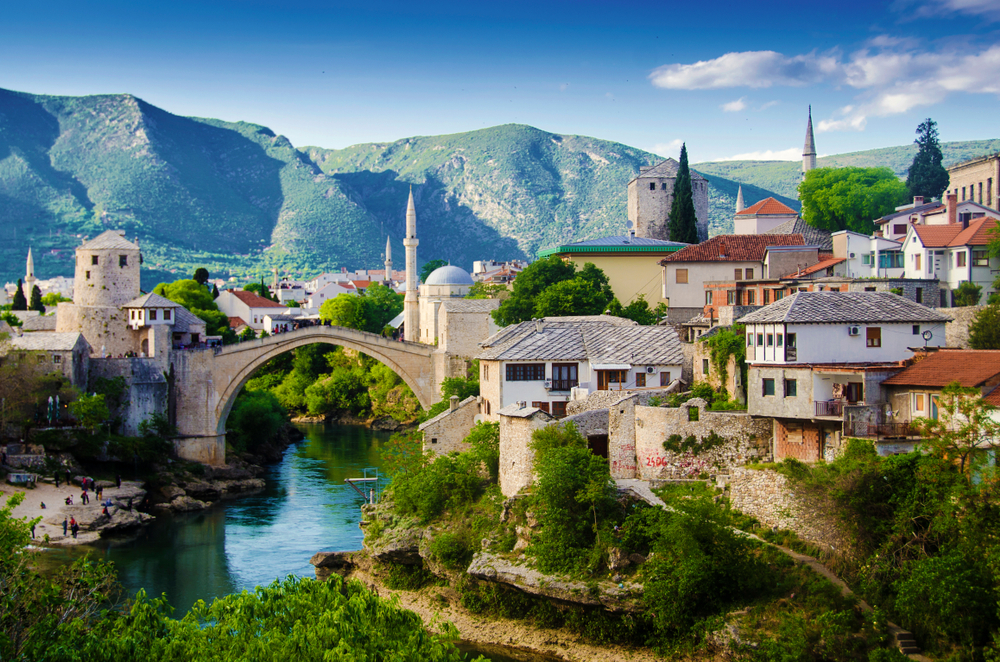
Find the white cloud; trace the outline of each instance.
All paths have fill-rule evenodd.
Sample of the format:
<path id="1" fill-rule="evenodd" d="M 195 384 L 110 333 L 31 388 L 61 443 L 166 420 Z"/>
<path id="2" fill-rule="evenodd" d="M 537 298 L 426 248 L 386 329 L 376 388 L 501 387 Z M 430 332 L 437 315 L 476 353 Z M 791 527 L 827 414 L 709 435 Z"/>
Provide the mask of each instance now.
<path id="1" fill-rule="evenodd" d="M 824 54 L 810 53 L 791 57 L 772 51 L 729 53 L 712 60 L 686 65 L 680 64 L 666 65 L 653 71 L 650 78 L 655 86 L 674 89 L 704 89 L 742 87 L 760 88 L 774 85 L 797 86 L 819 83 L 852 88 L 859 92 L 854 104 L 842 108 L 832 117 L 819 121 L 816 128 L 821 132 L 850 130 L 863 131 L 869 117 L 883 117 L 904 113 L 916 107 L 935 105 L 954 92 L 1000 94 L 1000 44 L 976 51 L 920 51 L 914 42 L 883 35 L 872 39 L 867 47 L 844 57 L 834 51 Z M 979 0 L 948 0 L 953 3 L 975 4 Z M 745 97 L 722 108 L 745 102 Z"/>
<path id="2" fill-rule="evenodd" d="M 720 105 L 721 109 L 725 112 L 738 112 L 744 110 L 747 106 L 746 97 L 740 97 L 742 98 Z"/>
<path id="3" fill-rule="evenodd" d="M 802 149 L 793 147 L 782 150 L 768 150 L 743 153 L 723 158 L 717 160 L 724 161 L 750 160 L 757 161 L 800 161 L 802 158 Z"/>
<path id="4" fill-rule="evenodd" d="M 678 156 L 673 158 L 679 158 L 680 150 L 684 140 L 676 139 L 666 143 L 658 143 L 654 145 L 651 151 L 655 154 L 662 156 L 669 156 L 673 157 L 676 153 Z"/>
<path id="5" fill-rule="evenodd" d="M 780 103 L 778 100 L 772 100 L 761 105 L 757 110 L 758 112 L 766 110 Z"/>
<path id="6" fill-rule="evenodd" d="M 946 16 L 957 13 L 984 17 L 992 21 L 1000 20 L 1000 4 L 995 0 L 901 0 L 894 3 L 893 7 L 898 11 L 911 13 L 915 17 L 924 18 Z"/>

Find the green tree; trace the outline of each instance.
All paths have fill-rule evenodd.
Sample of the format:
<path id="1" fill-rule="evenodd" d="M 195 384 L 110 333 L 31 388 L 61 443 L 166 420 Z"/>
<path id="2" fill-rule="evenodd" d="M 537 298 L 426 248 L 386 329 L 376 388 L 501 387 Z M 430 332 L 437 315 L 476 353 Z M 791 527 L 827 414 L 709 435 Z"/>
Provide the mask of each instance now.
<path id="1" fill-rule="evenodd" d="M 874 230 L 874 219 L 884 216 L 909 199 L 909 192 L 905 184 L 899 180 L 889 168 L 869 168 L 847 167 L 843 168 L 817 168 L 809 171 L 799 187 L 803 219 L 813 227 L 834 231 L 849 230 L 870 235 Z"/>
<path id="2" fill-rule="evenodd" d="M 70 413 L 86 428 L 93 432 L 110 418 L 110 412 L 105 400 L 105 394 L 88 395 L 84 393 L 75 401 L 69 404 Z"/>
<path id="3" fill-rule="evenodd" d="M 691 177 L 686 148 L 686 144 L 682 144 L 677 175 L 674 184 L 673 195 L 669 219 L 669 236 L 671 241 L 695 244 L 699 242 L 696 213 L 694 207 Z"/>
<path id="4" fill-rule="evenodd" d="M 365 291 L 363 296 L 367 301 L 367 322 L 364 329 L 374 333 L 381 333 L 389 323 L 402 312 L 403 308 L 404 295 L 396 293 L 392 288 L 378 283 L 372 283 Z"/>
<path id="5" fill-rule="evenodd" d="M 469 294 L 464 298 L 469 299 L 494 299 L 505 300 L 510 296 L 511 292 L 505 284 L 499 283 L 494 283 L 476 282 L 470 289 Z"/>
<path id="6" fill-rule="evenodd" d="M 432 272 L 439 268 L 448 265 L 447 261 L 440 259 L 435 259 L 429 261 L 424 264 L 419 275 L 420 282 L 426 282 L 427 279 Z"/>
<path id="7" fill-rule="evenodd" d="M 981 297 L 982 286 L 973 283 L 969 281 L 965 281 L 958 286 L 954 291 L 954 306 L 958 307 L 971 306 L 975 306 L 979 304 Z"/>
<path id="8" fill-rule="evenodd" d="M 34 311 L 38 311 L 40 314 L 44 314 L 46 310 L 45 306 L 43 305 L 41 292 L 39 287 L 36 285 L 32 288 L 30 301 L 28 309 Z"/>
<path id="9" fill-rule="evenodd" d="M 205 286 L 208 281 L 210 277 L 209 271 L 203 267 L 198 267 L 195 271 L 191 279 L 195 281 L 200 285 Z"/>
<path id="10" fill-rule="evenodd" d="M 322 320 L 333 325 L 360 330 L 364 330 L 368 322 L 369 313 L 368 306 L 368 300 L 363 297 L 346 293 L 342 293 L 331 299 L 327 299 L 321 306 L 319 313 Z"/>
<path id="11" fill-rule="evenodd" d="M 212 336 L 223 335 L 229 327 L 228 317 L 220 311 L 211 294 L 203 285 L 192 279 L 185 279 L 169 283 L 161 283 L 154 287 L 153 292 L 181 305 L 190 312 L 206 322 L 206 334 Z"/>
<path id="12" fill-rule="evenodd" d="M 22 280 L 18 278 L 17 287 L 12 302 L 11 311 L 26 311 L 28 308 L 28 302 L 23 292 L 23 287 Z"/>
<path id="13" fill-rule="evenodd" d="M 645 299 L 644 295 L 640 294 L 624 308 L 616 298 L 610 303 L 607 309 L 608 314 L 619 317 L 630 319 L 641 325 L 656 325 L 667 313 L 667 309 L 664 303 L 659 303 L 656 307 L 651 309 L 648 303 Z"/>
<path id="14" fill-rule="evenodd" d="M 220 293 L 218 289 L 217 285 L 213 284 L 212 292 L 212 296 L 213 300 L 217 299 L 218 298 Z"/>
<path id="15" fill-rule="evenodd" d="M 63 296 L 57 292 L 49 292 L 42 297 L 41 302 L 47 307 L 57 306 L 58 303 L 65 302 L 71 302 L 72 300 Z"/>
<path id="16" fill-rule="evenodd" d="M 525 268 L 515 279 L 511 296 L 501 303 L 497 310 L 492 312 L 492 316 L 498 325 L 504 326 L 532 319 L 534 313 L 536 298 L 543 290 L 556 283 L 574 278 L 575 274 L 575 264 L 564 261 L 555 254 L 546 258 L 535 262 Z"/>
<path id="17" fill-rule="evenodd" d="M 605 311 L 614 299 L 612 295 L 609 299 L 606 292 L 596 288 L 584 278 L 578 277 L 573 279 L 556 283 L 547 288 L 536 298 L 532 317 L 554 317 L 580 315 L 600 315 Z"/>
<path id="18" fill-rule="evenodd" d="M 991 303 L 977 312 L 969 328 L 969 341 L 971 349 L 1000 349 L 1000 303 Z"/>
<path id="19" fill-rule="evenodd" d="M 259 445 L 271 442 L 277 438 L 286 421 L 286 413 L 275 395 L 268 391 L 244 391 L 237 397 L 226 423 L 228 441 L 239 451 L 251 451 Z"/>
<path id="20" fill-rule="evenodd" d="M 911 196 L 922 196 L 927 200 L 940 197 L 949 184 L 949 174 L 942 164 L 943 156 L 938 138 L 937 123 L 932 118 L 928 118 L 916 128 L 917 137 L 914 142 L 918 145 L 918 150 L 909 169 L 906 182 L 907 187 Z"/>
<path id="21" fill-rule="evenodd" d="M 924 440 L 923 445 L 934 455 L 952 461 L 957 461 L 960 471 L 971 479 L 972 472 L 987 460 L 986 451 L 992 448 L 995 439 L 1000 438 L 1000 425 L 990 415 L 997 408 L 984 402 L 978 388 L 962 387 L 957 380 L 945 387 L 938 398 L 938 419 L 917 419 L 915 424 Z"/>

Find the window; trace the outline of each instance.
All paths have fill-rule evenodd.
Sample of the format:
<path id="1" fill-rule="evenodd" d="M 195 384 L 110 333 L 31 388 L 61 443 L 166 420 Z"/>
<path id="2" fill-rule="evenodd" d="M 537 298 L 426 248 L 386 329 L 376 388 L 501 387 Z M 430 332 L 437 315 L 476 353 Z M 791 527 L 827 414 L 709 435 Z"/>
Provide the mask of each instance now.
<path id="1" fill-rule="evenodd" d="M 775 392 L 775 384 L 773 378 L 764 378 L 762 381 L 762 390 L 763 396 L 774 396 Z"/>
<path id="2" fill-rule="evenodd" d="M 782 347 L 783 345 L 783 335 L 781 334 L 777 334 L 776 337 L 776 346 L 778 347 Z"/>
<path id="3" fill-rule="evenodd" d="M 483 367 L 483 380 L 486 381 L 489 379 L 489 364 L 484 362 Z"/>
<path id="4" fill-rule="evenodd" d="M 656 190 L 656 183 L 654 182 L 650 182 L 649 186 L 649 190 L 654 191 Z"/>
<path id="5" fill-rule="evenodd" d="M 770 347 L 774 345 L 774 335 L 770 333 L 768 334 L 767 335 L 767 346 Z"/>
<path id="6" fill-rule="evenodd" d="M 163 311 L 163 319 L 168 322 L 171 318 L 171 312 L 168 308 Z"/>
<path id="7" fill-rule="evenodd" d="M 764 337 L 762 333 L 758 333 L 757 336 L 757 340 L 756 345 L 759 346 L 763 346 L 763 339 Z"/>
<path id="8" fill-rule="evenodd" d="M 93 255 L 92 258 L 92 265 L 98 265 L 99 263 L 99 258 L 97 255 Z"/>
<path id="9" fill-rule="evenodd" d="M 745 270 L 745 279 L 749 280 L 753 279 L 753 269 L 749 268 Z"/>
<path id="10" fill-rule="evenodd" d="M 763 292 L 763 304 L 766 305 L 770 304 L 772 291 L 766 288 Z"/>
<path id="11" fill-rule="evenodd" d="M 90 280 L 91 278 L 91 273 L 90 271 L 86 271 L 85 276 L 87 280 Z"/>
<path id="12" fill-rule="evenodd" d="M 703 374 L 708 375 L 710 370 L 710 360 L 706 358 L 702 360 L 702 366 Z"/>
<path id="13" fill-rule="evenodd" d="M 866 327 L 866 343 L 867 347 L 881 347 L 881 327 Z"/>
<path id="14" fill-rule="evenodd" d="M 973 262 L 973 266 L 989 266 L 989 255 L 987 250 L 973 250 L 972 260 Z"/>
<path id="15" fill-rule="evenodd" d="M 662 191 L 666 191 L 667 189 L 667 185 L 664 181 L 662 184 L 661 182 L 661 189 Z"/>
<path id="16" fill-rule="evenodd" d="M 713 292 L 711 291 L 706 291 L 705 301 L 705 305 L 712 305 L 713 303 Z"/>
<path id="17" fill-rule="evenodd" d="M 671 381 L 670 376 L 670 372 L 666 372 L 660 371 L 660 386 L 668 386 Z"/>
<path id="18" fill-rule="evenodd" d="M 879 254 L 879 268 L 904 268 L 904 257 L 902 251 L 884 251 Z"/>
<path id="19" fill-rule="evenodd" d="M 756 290 L 746 290 L 746 305 L 755 305 L 756 298 L 755 293 L 756 295 Z"/>
<path id="20" fill-rule="evenodd" d="M 562 418 L 566 417 L 567 413 L 567 402 L 555 401 L 551 403 L 552 407 L 552 415 L 557 418 Z"/>
<path id="21" fill-rule="evenodd" d="M 866 292 L 877 292 L 876 287 L 865 287 L 864 290 Z"/>
<path id="22" fill-rule="evenodd" d="M 688 269 L 676 269 L 676 284 L 688 284 Z"/>
<path id="23" fill-rule="evenodd" d="M 615 389 L 620 390 L 627 382 L 628 370 L 598 370 L 598 390 L 608 390 Z"/>
<path id="24" fill-rule="evenodd" d="M 641 388 L 646 386 L 646 374 L 643 372 L 637 372 L 636 375 L 635 386 Z"/>
<path id="25" fill-rule="evenodd" d="M 737 281 L 742 279 L 742 269 L 735 269 L 735 280 L 738 280 Z"/>
<path id="26" fill-rule="evenodd" d="M 923 288 L 918 286 L 915 290 L 915 302 L 922 304 L 923 300 Z"/>
<path id="27" fill-rule="evenodd" d="M 907 230 L 907 224 L 894 224 L 892 227 L 892 235 L 901 235 L 906 234 Z"/>
<path id="28" fill-rule="evenodd" d="M 52 360 L 53 364 L 61 364 L 61 359 L 62 359 L 61 355 L 56 354 L 52 356 Z"/>
<path id="29" fill-rule="evenodd" d="M 915 335 L 920 335 L 920 325 L 916 324 L 912 326 L 912 334 Z"/>
<path id="30" fill-rule="evenodd" d="M 797 397 L 797 381 L 794 379 L 784 379 L 784 393 L 785 397 Z"/>
<path id="31" fill-rule="evenodd" d="M 506 381 L 543 381 L 545 378 L 545 364 L 507 364 L 506 369 Z"/>
<path id="32" fill-rule="evenodd" d="M 913 396 L 913 406 L 914 412 L 920 412 L 922 413 L 926 411 L 925 406 L 925 395 L 921 393 L 914 393 Z"/>
<path id="33" fill-rule="evenodd" d="M 776 302 L 780 300 L 784 297 L 784 290 L 774 290 L 774 301 Z"/>
<path id="34" fill-rule="evenodd" d="M 727 305 L 736 305 L 737 301 L 736 300 L 736 294 L 737 294 L 735 290 L 727 291 Z"/>
<path id="35" fill-rule="evenodd" d="M 914 265 L 915 269 L 919 271 L 921 268 L 921 259 L 922 255 L 918 253 L 914 255 Z"/>
<path id="36" fill-rule="evenodd" d="M 957 267 L 963 267 L 967 266 L 967 253 L 964 251 L 955 254 L 956 264 Z"/>
<path id="37" fill-rule="evenodd" d="M 549 412 L 549 403 L 546 401 L 533 401 L 531 404 L 532 407 L 535 407 L 547 413 Z"/>
<path id="38" fill-rule="evenodd" d="M 872 254 L 870 253 L 862 256 L 862 260 L 864 265 L 871 265 L 872 263 Z"/>
<path id="39" fill-rule="evenodd" d="M 578 379 L 577 364 L 573 363 L 571 364 L 553 364 L 552 371 L 552 384 L 553 390 L 568 390 L 578 385 Z"/>
<path id="40" fill-rule="evenodd" d="M 122 267 L 126 267 L 127 265 L 127 255 L 120 255 L 119 258 L 119 266 Z"/>
<path id="41" fill-rule="evenodd" d="M 753 333 L 749 332 L 748 332 L 746 336 L 746 343 L 748 347 L 754 346 L 753 345 Z"/>
<path id="42" fill-rule="evenodd" d="M 156 320 L 157 318 L 157 312 L 154 308 L 149 311 L 149 319 L 152 320 Z"/>
<path id="43" fill-rule="evenodd" d="M 786 347 L 792 349 L 796 347 L 796 333 L 788 333 L 787 336 L 787 343 Z"/>

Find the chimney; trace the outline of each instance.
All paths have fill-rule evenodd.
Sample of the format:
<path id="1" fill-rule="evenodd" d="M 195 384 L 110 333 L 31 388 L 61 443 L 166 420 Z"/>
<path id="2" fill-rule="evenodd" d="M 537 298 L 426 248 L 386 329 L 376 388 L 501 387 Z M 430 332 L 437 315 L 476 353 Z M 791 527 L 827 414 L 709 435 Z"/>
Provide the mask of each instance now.
<path id="1" fill-rule="evenodd" d="M 962 223 L 963 229 L 968 229 L 969 225 L 970 214 L 966 213 L 963 213 L 961 217 L 961 221 Z"/>
<path id="2" fill-rule="evenodd" d="M 957 215 L 957 193 L 949 193 L 946 197 L 946 203 L 948 222 L 950 224 L 957 222 L 956 213 Z"/>
<path id="3" fill-rule="evenodd" d="M 634 241 L 635 235 L 636 234 L 634 229 L 630 229 L 629 232 L 629 243 L 631 243 Z"/>
<path id="4" fill-rule="evenodd" d="M 535 324 L 536 333 L 542 333 L 544 326 L 544 318 L 539 318 L 534 320 Z"/>
<path id="5" fill-rule="evenodd" d="M 458 408 L 459 404 L 459 396 L 455 395 L 452 395 L 449 400 L 449 407 L 450 411 L 454 411 Z"/>
<path id="6" fill-rule="evenodd" d="M 924 197 L 922 196 L 914 196 L 913 199 L 913 203 L 914 207 L 924 204 Z"/>

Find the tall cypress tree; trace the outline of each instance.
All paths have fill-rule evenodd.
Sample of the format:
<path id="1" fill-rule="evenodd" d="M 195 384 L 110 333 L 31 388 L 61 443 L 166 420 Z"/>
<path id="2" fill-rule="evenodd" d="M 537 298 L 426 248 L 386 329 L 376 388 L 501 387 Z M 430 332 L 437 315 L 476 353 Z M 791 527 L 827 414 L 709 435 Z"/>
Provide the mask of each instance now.
<path id="1" fill-rule="evenodd" d="M 686 148 L 686 144 L 682 144 L 677 175 L 675 181 L 672 203 L 669 219 L 669 232 L 670 240 L 692 244 L 697 244 L 699 240 L 697 226 L 697 219 L 693 202 L 693 196 L 690 172 Z"/>
<path id="2" fill-rule="evenodd" d="M 32 287 L 30 302 L 28 306 L 29 310 L 37 311 L 42 314 L 44 314 L 46 309 L 42 302 L 42 296 L 39 287 L 36 285 Z"/>
<path id="3" fill-rule="evenodd" d="M 28 309 L 28 303 L 26 298 L 23 293 L 23 287 L 22 280 L 18 279 L 17 284 L 17 288 L 13 298 L 11 310 L 18 311 L 24 311 Z"/>
<path id="4" fill-rule="evenodd" d="M 928 117 L 916 130 L 917 137 L 914 142 L 918 145 L 918 151 L 909 169 L 906 184 L 912 196 L 922 196 L 927 200 L 934 198 L 939 198 L 947 187 L 949 182 L 949 174 L 942 164 L 943 157 L 938 138 L 937 123 Z"/>

